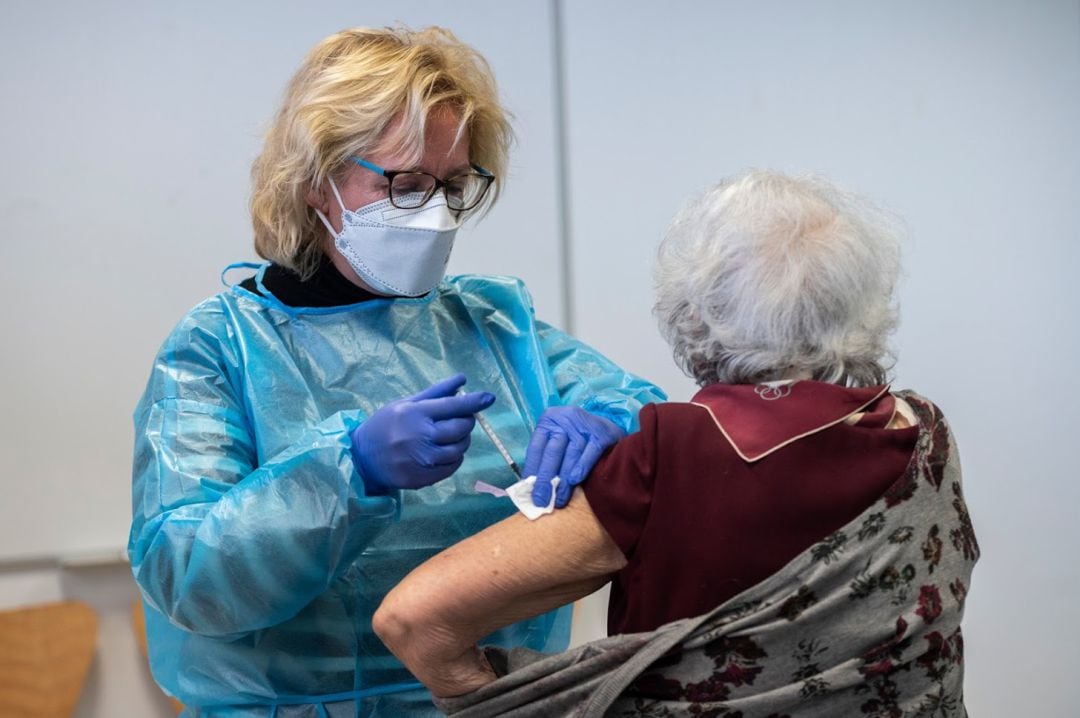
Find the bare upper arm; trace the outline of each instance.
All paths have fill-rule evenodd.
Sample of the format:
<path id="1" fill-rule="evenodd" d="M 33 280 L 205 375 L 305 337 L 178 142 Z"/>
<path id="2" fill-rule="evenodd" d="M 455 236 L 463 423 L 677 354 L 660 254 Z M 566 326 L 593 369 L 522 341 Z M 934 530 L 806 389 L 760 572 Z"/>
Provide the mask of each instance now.
<path id="1" fill-rule="evenodd" d="M 440 641 L 444 646 L 426 646 L 424 650 L 453 652 L 473 644 L 496 628 L 545 612 L 593 592 L 625 565 L 626 559 L 592 512 L 583 491 L 576 490 L 568 506 L 533 522 L 518 513 L 438 554 L 414 570 L 390 592 L 374 617 L 375 630 L 394 651 L 411 641 Z"/>

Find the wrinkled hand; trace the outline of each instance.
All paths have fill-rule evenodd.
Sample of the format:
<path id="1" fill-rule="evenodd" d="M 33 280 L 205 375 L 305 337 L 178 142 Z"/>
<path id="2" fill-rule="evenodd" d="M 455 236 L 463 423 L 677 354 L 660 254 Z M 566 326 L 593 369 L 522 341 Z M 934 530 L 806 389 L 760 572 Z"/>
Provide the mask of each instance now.
<path id="1" fill-rule="evenodd" d="M 561 508 L 568 503 L 574 487 L 586 477 L 604 451 L 626 435 L 621 428 L 609 420 L 592 414 L 580 408 L 571 406 L 560 406 L 547 409 L 540 418 L 527 449 L 524 470 L 524 476 L 537 476 L 532 495 L 535 506 L 547 506 L 551 496 L 551 479 L 559 475 L 560 481 L 556 489 L 556 507 Z"/>
<path id="2" fill-rule="evenodd" d="M 390 489 L 415 489 L 427 486 L 450 476 L 460 467 L 470 443 L 470 435 L 475 423 L 474 413 L 489 407 L 496 399 L 491 393 L 479 392 L 455 395 L 466 382 L 465 376 L 460 374 L 435 384 L 412 396 L 394 401 L 381 407 L 351 433 L 353 460 L 367 488 L 371 493 L 382 493 Z"/>

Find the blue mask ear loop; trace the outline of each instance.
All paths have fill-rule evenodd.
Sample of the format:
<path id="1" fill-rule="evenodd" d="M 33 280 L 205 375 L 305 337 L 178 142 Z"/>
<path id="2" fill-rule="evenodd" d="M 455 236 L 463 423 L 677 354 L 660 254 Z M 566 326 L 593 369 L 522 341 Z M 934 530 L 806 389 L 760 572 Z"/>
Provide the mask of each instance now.
<path id="1" fill-rule="evenodd" d="M 234 285 L 229 283 L 226 279 L 226 274 L 235 269 L 251 269 L 258 270 L 258 277 L 261 277 L 261 273 L 265 270 L 266 265 L 257 263 L 247 262 L 236 262 L 228 265 L 221 271 L 220 278 L 221 283 L 227 288 L 231 289 Z"/>

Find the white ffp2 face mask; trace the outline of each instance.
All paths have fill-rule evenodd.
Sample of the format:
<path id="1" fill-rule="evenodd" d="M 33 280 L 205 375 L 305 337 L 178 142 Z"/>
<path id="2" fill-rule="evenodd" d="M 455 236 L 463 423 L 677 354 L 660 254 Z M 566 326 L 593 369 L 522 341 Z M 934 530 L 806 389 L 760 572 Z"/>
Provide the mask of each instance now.
<path id="1" fill-rule="evenodd" d="M 427 203 L 415 209 L 398 209 L 387 199 L 365 205 L 352 212 L 345 208 L 336 184 L 330 179 L 330 185 L 342 210 L 342 230 L 336 234 L 324 213 L 316 211 L 334 238 L 336 247 L 363 281 L 379 293 L 398 296 L 419 296 L 430 292 L 444 276 L 460 220 L 448 207 L 444 193 L 436 192 Z"/>

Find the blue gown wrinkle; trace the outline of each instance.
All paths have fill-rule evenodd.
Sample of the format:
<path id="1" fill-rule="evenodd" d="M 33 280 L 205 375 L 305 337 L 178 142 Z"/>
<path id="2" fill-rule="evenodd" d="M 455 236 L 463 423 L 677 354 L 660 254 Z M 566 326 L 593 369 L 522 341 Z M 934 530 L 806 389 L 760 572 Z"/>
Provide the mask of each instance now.
<path id="1" fill-rule="evenodd" d="M 624 372 L 593 349 L 536 319 L 526 286 L 515 278 L 468 275 L 446 278 L 431 294 L 415 299 L 374 300 L 339 308 L 293 308 L 235 287 L 195 306 L 177 325 L 161 347 L 134 418 L 133 521 L 127 550 L 146 605 L 151 667 L 158 684 L 202 717 L 313 715 L 324 702 L 332 715 L 346 700 L 359 716 L 438 716 L 427 695 L 371 631 L 370 618 L 388 590 L 412 568 L 444 548 L 513 513 L 512 503 L 472 490 L 478 478 L 504 488 L 515 479 L 490 441 L 477 427 L 463 465 L 452 477 L 424 489 L 368 497 L 351 460 L 349 432 L 379 407 L 461 371 L 470 379 L 466 389 L 490 391 L 497 401 L 485 414 L 520 464 L 539 416 L 549 405 L 574 404 L 601 414 L 633 432 L 641 405 L 666 398 L 655 386 Z M 497 631 L 488 642 L 547 651 L 563 650 L 569 638 L 569 607 Z"/>

